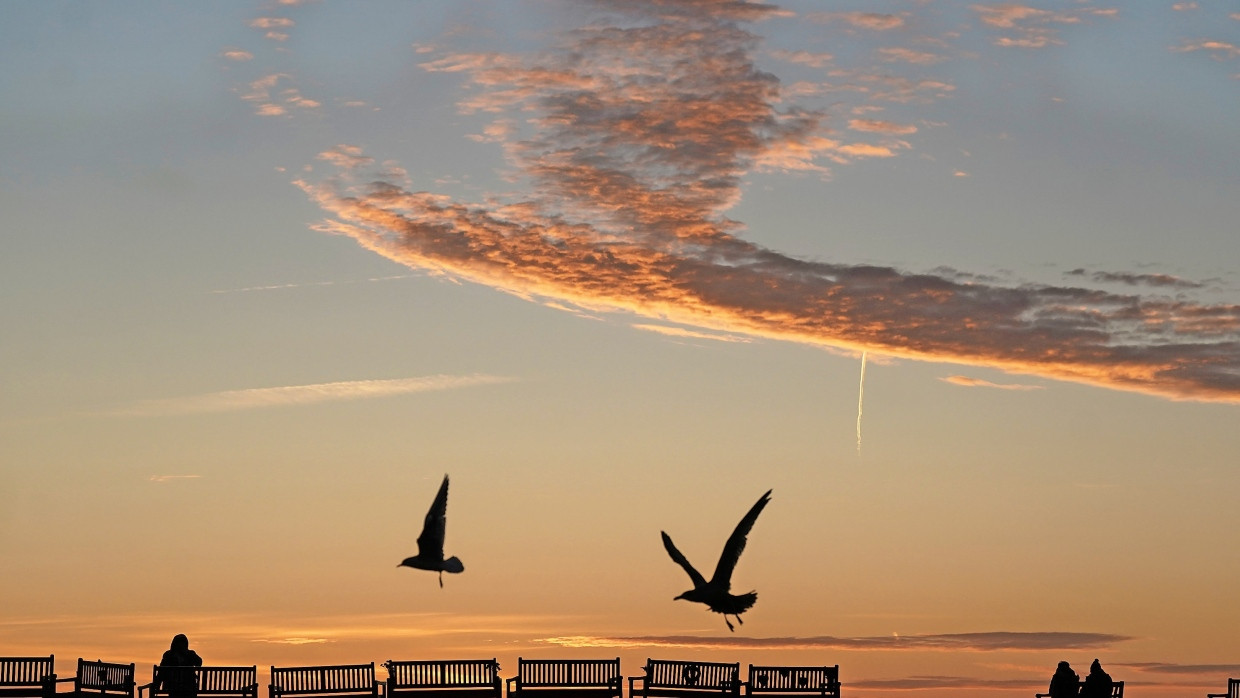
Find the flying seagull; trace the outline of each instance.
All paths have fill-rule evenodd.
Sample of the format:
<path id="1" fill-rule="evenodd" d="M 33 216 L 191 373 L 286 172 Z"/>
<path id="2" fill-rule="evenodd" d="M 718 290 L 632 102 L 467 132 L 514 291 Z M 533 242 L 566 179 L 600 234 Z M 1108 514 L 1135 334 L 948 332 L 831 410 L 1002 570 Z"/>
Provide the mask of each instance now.
<path id="1" fill-rule="evenodd" d="M 432 504 L 425 517 L 423 529 L 417 540 L 418 552 L 416 556 L 405 558 L 398 566 L 406 566 L 417 569 L 439 572 L 439 586 L 443 587 L 442 572 L 459 573 L 464 569 L 462 562 L 456 557 L 444 558 L 444 543 L 446 524 L 446 513 L 449 479 L 446 474 Z"/>
<path id="2" fill-rule="evenodd" d="M 712 611 L 722 614 L 730 631 L 734 631 L 734 627 L 728 619 L 728 615 L 735 616 L 738 623 L 744 624 L 739 615 L 751 608 L 756 601 L 758 595 L 754 591 L 740 595 L 730 594 L 731 576 L 746 543 L 747 536 L 758 516 L 769 501 L 772 490 L 768 490 L 751 508 L 738 524 L 725 545 L 712 578 L 708 582 L 676 547 L 666 532 L 661 532 L 664 546 L 672 559 L 684 569 L 692 581 L 694 588 L 676 596 L 674 600 L 682 599 L 705 604 Z"/>

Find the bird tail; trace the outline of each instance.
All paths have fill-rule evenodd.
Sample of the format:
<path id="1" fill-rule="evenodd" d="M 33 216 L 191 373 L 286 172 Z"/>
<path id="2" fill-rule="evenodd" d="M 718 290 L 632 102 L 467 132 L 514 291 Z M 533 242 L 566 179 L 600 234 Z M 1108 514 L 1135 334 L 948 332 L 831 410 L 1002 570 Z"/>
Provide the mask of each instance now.
<path id="1" fill-rule="evenodd" d="M 758 594 L 752 591 L 751 592 L 733 597 L 732 602 L 732 609 L 729 613 L 738 614 L 747 611 L 755 604 Z"/>
<path id="2" fill-rule="evenodd" d="M 444 560 L 442 571 L 450 573 L 459 573 L 463 572 L 464 568 L 463 564 L 458 557 L 453 556 Z"/>

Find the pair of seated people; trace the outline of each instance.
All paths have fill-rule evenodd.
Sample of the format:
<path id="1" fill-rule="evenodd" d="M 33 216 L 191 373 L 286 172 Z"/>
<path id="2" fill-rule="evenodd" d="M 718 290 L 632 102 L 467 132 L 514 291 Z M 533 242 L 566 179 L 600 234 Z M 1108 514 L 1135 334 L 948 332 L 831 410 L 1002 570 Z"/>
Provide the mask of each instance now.
<path id="1" fill-rule="evenodd" d="M 1090 671 L 1082 684 L 1079 679 L 1078 675 L 1073 671 L 1067 661 L 1060 661 L 1050 683 L 1049 692 L 1050 698 L 1110 698 L 1112 691 L 1113 682 L 1110 676 L 1102 668 L 1097 658 L 1091 663 Z"/>

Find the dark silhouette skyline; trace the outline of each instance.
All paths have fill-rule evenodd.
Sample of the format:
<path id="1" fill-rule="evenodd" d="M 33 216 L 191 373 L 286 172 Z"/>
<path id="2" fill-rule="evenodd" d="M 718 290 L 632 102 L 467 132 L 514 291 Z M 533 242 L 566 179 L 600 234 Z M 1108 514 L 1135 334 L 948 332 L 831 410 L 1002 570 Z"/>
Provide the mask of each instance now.
<path id="1" fill-rule="evenodd" d="M 750 609 L 757 600 L 756 590 L 736 596 L 730 593 L 732 573 L 746 544 L 748 534 L 759 515 L 769 501 L 772 490 L 768 490 L 750 509 L 738 524 L 725 544 L 712 577 L 708 582 L 675 546 L 669 535 L 661 531 L 664 546 L 672 559 L 686 571 L 693 583 L 693 588 L 675 597 L 674 600 L 685 600 L 706 604 L 711 611 L 722 614 L 730 631 L 734 631 L 734 627 L 728 619 L 728 615 L 734 616 L 739 624 L 744 624 L 739 615 Z"/>
<path id="2" fill-rule="evenodd" d="M 425 517 L 422 531 L 417 540 L 418 554 L 404 559 L 398 566 L 405 566 L 417 569 L 439 572 L 439 586 L 443 587 L 442 573 L 446 572 L 451 573 L 461 573 L 464 569 L 463 563 L 455 556 L 444 559 L 444 544 L 446 529 L 446 511 L 449 482 L 449 478 L 446 473 L 438 492 Z"/>

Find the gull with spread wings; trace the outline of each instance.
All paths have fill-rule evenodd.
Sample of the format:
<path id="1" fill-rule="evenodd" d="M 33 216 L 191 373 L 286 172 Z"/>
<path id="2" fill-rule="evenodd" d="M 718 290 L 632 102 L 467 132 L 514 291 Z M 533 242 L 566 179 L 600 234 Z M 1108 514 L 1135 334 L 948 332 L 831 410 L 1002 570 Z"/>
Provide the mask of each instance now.
<path id="1" fill-rule="evenodd" d="M 449 479 L 446 474 L 437 494 L 425 517 L 423 529 L 417 540 L 418 552 L 416 556 L 405 558 L 398 566 L 406 566 L 417 569 L 439 572 L 439 586 L 443 587 L 442 573 L 446 572 L 451 573 L 461 573 L 464 569 L 462 562 L 456 556 L 444 559 L 444 544 L 446 524 L 446 511 L 449 483 Z"/>
<path id="2" fill-rule="evenodd" d="M 769 501 L 772 490 L 768 490 L 751 508 L 738 524 L 725 545 L 712 578 L 708 582 L 675 546 L 668 534 L 661 532 L 664 546 L 671 558 L 684 569 L 692 581 L 694 588 L 676 596 L 674 600 L 686 600 L 705 604 L 712 611 L 723 615 L 729 630 L 734 631 L 734 627 L 728 619 L 728 615 L 735 616 L 738 623 L 744 624 L 739 615 L 752 607 L 758 597 L 755 591 L 740 595 L 730 594 L 731 576 L 745 546 L 747 537 L 758 516 Z"/>

